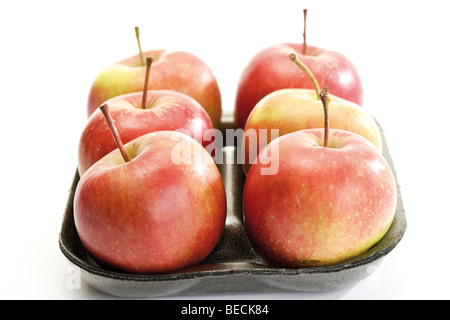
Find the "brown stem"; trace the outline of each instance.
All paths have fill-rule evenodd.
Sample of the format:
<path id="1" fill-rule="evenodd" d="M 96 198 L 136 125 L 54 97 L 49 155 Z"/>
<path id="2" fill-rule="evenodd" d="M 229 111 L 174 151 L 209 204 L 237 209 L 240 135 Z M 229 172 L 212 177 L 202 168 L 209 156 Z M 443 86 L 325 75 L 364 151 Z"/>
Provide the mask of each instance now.
<path id="1" fill-rule="evenodd" d="M 328 111 L 328 106 L 330 102 L 330 99 L 328 95 L 328 91 L 327 87 L 325 87 L 321 90 L 320 94 L 320 98 L 322 102 L 324 110 L 324 148 L 328 147 L 328 138 L 329 130 Z"/>
<path id="2" fill-rule="evenodd" d="M 303 63 L 298 59 L 294 53 L 291 53 L 289 56 L 291 60 L 305 72 L 313 84 L 314 88 L 316 92 L 317 98 L 319 101 L 320 97 L 320 87 L 316 79 L 311 71 Z"/>
<path id="3" fill-rule="evenodd" d="M 140 61 L 142 66 L 146 65 L 145 64 L 144 54 L 143 53 L 141 48 L 140 37 L 139 27 L 135 27 L 135 32 L 138 44 L 139 49 Z"/>
<path id="4" fill-rule="evenodd" d="M 152 57 L 147 57 L 146 60 L 146 71 L 144 85 L 143 89 L 142 104 L 142 108 L 145 109 L 146 109 L 147 97 L 148 86 L 150 70 L 153 59 Z"/>
<path id="5" fill-rule="evenodd" d="M 110 114 L 108 104 L 104 103 L 104 104 L 100 106 L 100 109 L 103 114 L 112 134 L 115 141 L 120 151 L 125 162 L 131 161 L 130 160 L 125 150 L 122 142 L 119 135 L 118 131 Z"/>
<path id="6" fill-rule="evenodd" d="M 304 16 L 304 23 L 303 40 L 303 47 L 302 54 L 305 55 L 306 55 L 307 48 L 306 37 L 306 21 L 307 13 L 307 9 L 305 9 L 303 10 Z"/>

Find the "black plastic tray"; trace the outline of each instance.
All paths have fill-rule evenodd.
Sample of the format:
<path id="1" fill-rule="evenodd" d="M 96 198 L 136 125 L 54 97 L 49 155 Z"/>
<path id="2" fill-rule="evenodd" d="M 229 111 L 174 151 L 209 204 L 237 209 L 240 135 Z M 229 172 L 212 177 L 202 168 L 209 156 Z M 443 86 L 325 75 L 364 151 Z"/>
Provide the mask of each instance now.
<path id="1" fill-rule="evenodd" d="M 400 189 L 394 167 L 382 129 L 379 125 L 383 140 L 383 154 L 393 171 L 397 183 L 398 199 L 396 214 L 392 225 L 383 239 L 367 251 L 351 259 L 330 266 L 295 269 L 273 268 L 260 259 L 253 250 L 247 237 L 242 218 L 242 196 L 245 179 L 241 165 L 236 160 L 236 149 L 233 145 L 224 147 L 224 164 L 218 165 L 226 190 L 228 208 L 225 230 L 215 249 L 205 260 L 196 266 L 168 274 L 150 275 L 132 274 L 105 269 L 93 261 L 81 243 L 76 231 L 73 216 L 73 200 L 76 187 L 80 176 L 75 173 L 63 220 L 59 241 L 60 249 L 67 259 L 80 268 L 82 277 L 89 285 L 111 295 L 130 298 L 138 298 L 179 295 L 226 294 L 252 292 L 323 291 L 339 289 L 351 286 L 371 274 L 382 261 L 385 256 L 390 253 L 403 237 L 407 226 Z M 232 128 L 232 119 L 224 118 L 222 130 Z"/>

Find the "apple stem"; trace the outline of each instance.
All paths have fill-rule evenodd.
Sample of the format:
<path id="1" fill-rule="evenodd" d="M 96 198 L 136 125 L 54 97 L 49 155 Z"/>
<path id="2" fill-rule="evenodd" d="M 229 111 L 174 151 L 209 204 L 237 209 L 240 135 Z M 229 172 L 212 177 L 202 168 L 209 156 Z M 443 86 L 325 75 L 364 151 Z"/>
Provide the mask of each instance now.
<path id="1" fill-rule="evenodd" d="M 328 110 L 328 106 L 330 102 L 330 99 L 328 95 L 328 91 L 327 87 L 325 87 L 321 90 L 320 94 L 320 98 L 322 102 L 324 110 L 324 148 L 328 147 L 328 139 L 329 129 Z"/>
<path id="2" fill-rule="evenodd" d="M 147 99 L 147 94 L 149 78 L 150 70 L 151 65 L 153 61 L 153 58 L 151 57 L 147 57 L 146 60 L 146 71 L 144 84 L 142 100 L 142 108 L 145 109 L 146 109 Z"/>
<path id="3" fill-rule="evenodd" d="M 291 60 L 305 72 L 311 81 L 313 85 L 316 92 L 317 98 L 319 101 L 320 99 L 320 87 L 316 79 L 313 74 L 306 65 L 304 65 L 302 61 L 300 61 L 294 53 L 291 53 L 289 56 Z"/>
<path id="4" fill-rule="evenodd" d="M 100 109 L 103 114 L 112 134 L 115 141 L 120 151 L 125 162 L 131 161 L 130 160 L 125 150 L 122 142 L 119 135 L 118 131 L 110 114 L 108 105 L 109 104 L 105 103 L 104 104 L 100 106 Z"/>
<path id="5" fill-rule="evenodd" d="M 143 53 L 141 47 L 140 38 L 140 34 L 139 27 L 135 27 L 135 32 L 138 44 L 139 49 L 140 61 L 142 66 L 146 65 L 145 64 L 144 54 Z"/>
<path id="6" fill-rule="evenodd" d="M 303 47 L 302 54 L 305 55 L 306 55 L 307 48 L 306 39 L 306 21 L 307 13 L 307 9 L 305 9 L 303 10 L 304 16 L 304 22 L 303 39 Z"/>

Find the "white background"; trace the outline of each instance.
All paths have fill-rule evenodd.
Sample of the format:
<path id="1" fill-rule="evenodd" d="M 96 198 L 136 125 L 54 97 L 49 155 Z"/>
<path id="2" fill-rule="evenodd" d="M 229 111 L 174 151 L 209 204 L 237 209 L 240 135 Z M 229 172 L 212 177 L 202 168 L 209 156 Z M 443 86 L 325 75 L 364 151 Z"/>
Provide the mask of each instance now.
<path id="1" fill-rule="evenodd" d="M 241 294 L 237 296 L 209 296 L 209 298 L 341 299 L 449 299 L 449 239 L 450 213 L 448 201 L 449 157 L 448 149 L 449 141 L 448 117 L 450 113 L 449 78 L 450 73 L 448 35 L 450 23 L 446 1 L 261 1 L 109 1 L 2 1 L 0 5 L 0 105 L 1 109 L 0 134 L 1 139 L 0 214 L 0 299 L 74 299 L 111 298 L 81 282 L 81 289 L 70 289 L 67 285 L 69 263 L 59 250 L 58 240 L 63 214 L 76 165 L 78 140 L 86 119 L 86 106 L 88 91 L 95 76 L 107 65 L 137 53 L 134 26 L 140 26 L 142 49 L 170 48 L 190 51 L 205 61 L 215 73 L 221 89 L 224 109 L 233 109 L 235 90 L 240 73 L 254 54 L 269 45 L 284 42 L 302 42 L 303 22 L 302 9 L 309 9 L 307 27 L 309 44 L 341 52 L 354 62 L 363 81 L 366 108 L 376 117 L 384 129 L 397 172 L 407 216 L 408 228 L 404 238 L 373 274 L 349 289 L 323 293 Z"/>

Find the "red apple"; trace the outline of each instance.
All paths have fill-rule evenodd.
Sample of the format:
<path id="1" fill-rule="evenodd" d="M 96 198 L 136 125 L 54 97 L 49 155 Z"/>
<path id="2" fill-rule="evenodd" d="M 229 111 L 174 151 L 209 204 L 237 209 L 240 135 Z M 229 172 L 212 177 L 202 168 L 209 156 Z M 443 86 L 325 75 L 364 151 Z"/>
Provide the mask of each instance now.
<path id="1" fill-rule="evenodd" d="M 242 73 L 238 84 L 235 102 L 235 128 L 244 128 L 247 119 L 251 111 L 260 100 L 268 94 L 279 89 L 290 88 L 302 88 L 313 89 L 311 82 L 305 74 L 300 70 L 292 67 L 292 63 L 289 59 L 289 54 L 293 52 L 306 64 L 315 75 L 320 86 L 326 86 L 334 95 L 353 102 L 361 106 L 363 102 L 363 90 L 361 80 L 355 67 L 351 61 L 341 53 L 308 45 L 295 43 L 283 43 L 270 46 L 257 53 L 252 59 Z"/>
<path id="2" fill-rule="evenodd" d="M 319 97 L 320 89 L 314 74 L 292 53 L 288 58 L 291 69 L 300 70 L 307 78 L 315 90 L 307 89 L 280 89 L 269 94 L 259 101 L 248 117 L 244 130 L 244 140 L 242 144 L 244 158 L 244 172 L 247 173 L 258 153 L 267 144 L 275 138 L 271 136 L 272 130 L 278 130 L 278 136 L 304 129 L 324 128 L 323 111 L 322 103 Z M 329 94 L 331 101 L 329 107 L 330 128 L 349 131 L 360 135 L 368 139 L 378 148 L 382 150 L 381 134 L 373 117 L 358 105 L 335 95 Z M 250 138 L 254 136 L 258 142 L 258 146 L 254 142 L 252 147 Z M 301 67 L 296 67 L 291 60 Z M 267 133 L 267 137 L 260 134 Z M 255 145 L 257 150 L 252 150 Z"/>
<path id="3" fill-rule="evenodd" d="M 271 142 L 258 156 L 258 160 L 250 169 L 244 187 L 243 203 L 245 224 L 249 238 L 256 251 L 267 261 L 272 264 L 287 267 L 321 266 L 339 262 L 357 255 L 367 250 L 381 239 L 389 229 L 395 214 L 397 198 L 396 184 L 392 171 L 380 151 L 368 140 L 356 134 L 347 131 L 331 129 L 326 125 L 325 129 L 312 129 L 299 131 L 287 134 Z M 328 98 L 324 95 L 325 123 L 327 123 Z M 264 171 L 270 165 L 273 170 L 268 173 Z M 266 159 L 277 162 L 275 166 Z"/>
<path id="4" fill-rule="evenodd" d="M 116 120 L 116 126 L 122 137 L 124 144 L 144 134 L 155 131 L 174 130 L 180 130 L 194 138 L 206 148 L 212 142 L 206 140 L 214 137 L 207 137 L 206 132 L 213 129 L 213 125 L 208 115 L 198 102 L 185 94 L 169 90 L 148 90 L 144 109 L 142 105 L 143 92 L 131 93 L 115 97 L 107 101 L 111 115 Z M 101 112 L 98 108 L 89 118 L 80 138 L 78 156 L 78 169 L 81 176 L 92 165 L 117 147 L 111 138 L 111 134 Z"/>
<path id="5" fill-rule="evenodd" d="M 206 63 L 191 53 L 182 51 L 158 50 L 149 50 L 115 63 L 105 68 L 95 79 L 90 90 L 88 101 L 88 115 L 90 115 L 103 103 L 113 97 L 124 94 L 141 91 L 143 90 L 143 83 L 146 69 L 143 57 L 153 56 L 152 75 L 148 87 L 149 89 L 158 90 L 164 89 L 178 91 L 187 94 L 196 100 L 206 111 L 209 115 L 215 127 L 219 126 L 222 112 L 221 99 L 221 95 L 217 81 L 213 73 Z"/>
<path id="6" fill-rule="evenodd" d="M 396 185 L 390 168 L 378 150 L 367 140 L 357 135 L 344 131 L 330 129 L 329 148 L 323 148 L 322 129 L 311 129 L 288 134 L 272 142 L 258 157 L 264 157 L 275 148 L 279 150 L 279 171 L 273 175 L 260 175 L 261 166 L 260 161 L 252 166 L 246 180 L 244 191 L 244 218 L 249 238 L 256 251 L 270 263 L 287 267 L 321 266 L 341 261 L 362 253 L 380 240 L 390 227 L 395 213 L 396 203 Z"/>
<path id="7" fill-rule="evenodd" d="M 171 131 L 159 131 L 144 135 L 116 149 L 95 163 L 81 178 L 77 186 L 74 201 L 74 216 L 76 229 L 83 244 L 90 255 L 101 265 L 126 272 L 139 273 L 159 273 L 172 271 L 197 264 L 212 252 L 223 231 L 226 215 L 226 199 L 224 186 L 219 172 L 212 158 L 198 142 L 183 133 Z M 187 150 L 191 152 L 188 161 L 174 163 L 174 159 Z M 122 156 L 120 149 L 128 156 L 128 160 Z"/>

